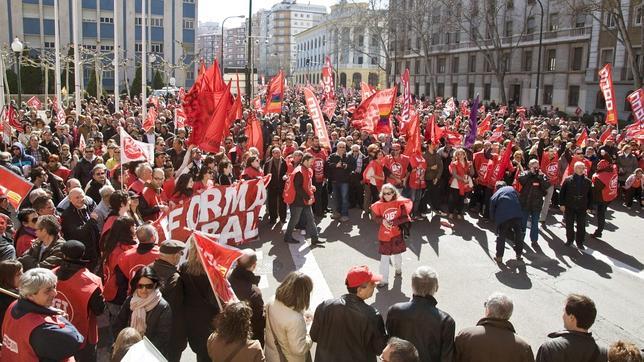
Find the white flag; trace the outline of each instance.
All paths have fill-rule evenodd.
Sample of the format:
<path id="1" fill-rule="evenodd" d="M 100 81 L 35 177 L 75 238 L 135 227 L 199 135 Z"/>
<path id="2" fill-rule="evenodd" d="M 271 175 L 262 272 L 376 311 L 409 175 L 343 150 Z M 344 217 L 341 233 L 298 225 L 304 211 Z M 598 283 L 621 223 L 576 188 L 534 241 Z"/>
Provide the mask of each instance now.
<path id="1" fill-rule="evenodd" d="M 120 135 L 121 161 L 121 165 L 133 161 L 145 160 L 153 164 L 154 154 L 154 145 L 136 140 L 128 134 L 125 130 L 121 128 Z"/>

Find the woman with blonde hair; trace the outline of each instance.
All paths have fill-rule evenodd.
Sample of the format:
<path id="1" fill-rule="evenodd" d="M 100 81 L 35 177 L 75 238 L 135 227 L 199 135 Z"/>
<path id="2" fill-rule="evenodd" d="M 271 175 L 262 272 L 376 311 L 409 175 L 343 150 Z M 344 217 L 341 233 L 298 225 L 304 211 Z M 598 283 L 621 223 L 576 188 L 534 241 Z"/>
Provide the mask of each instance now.
<path id="1" fill-rule="evenodd" d="M 186 336 L 191 349 L 196 353 L 198 362 L 210 361 L 206 344 L 208 337 L 213 333 L 213 320 L 220 311 L 218 301 L 212 290 L 208 278 L 193 241 L 189 241 L 187 259 L 179 268 L 179 279 L 177 285 L 177 289 L 182 292 L 183 304 L 183 310 L 176 313 L 182 313 L 181 319 L 184 318 L 186 329 Z"/>
<path id="2" fill-rule="evenodd" d="M 130 327 L 125 327 L 117 336 L 113 346 L 113 350 L 110 362 L 120 362 L 127 353 L 130 347 L 142 340 L 141 334 L 134 328 Z"/>
<path id="3" fill-rule="evenodd" d="M 266 306 L 266 319 L 265 344 L 266 360 L 270 362 L 274 361 L 303 362 L 310 360 L 309 351 L 313 343 L 307 331 L 305 312 L 310 306 L 310 294 L 313 288 L 313 283 L 310 277 L 299 271 L 290 272 L 277 289 L 275 297 Z"/>
<path id="4" fill-rule="evenodd" d="M 401 225 L 411 221 L 410 217 L 413 205 L 412 201 L 406 198 L 402 197 L 397 189 L 394 185 L 388 183 L 383 185 L 380 194 L 380 199 L 371 206 L 372 217 L 380 226 L 378 234 L 380 261 L 380 273 L 383 277 L 383 281 L 378 284 L 378 287 L 386 287 L 388 283 L 390 257 L 393 255 L 393 259 L 395 270 L 395 275 L 398 276 L 402 274 L 402 258 L 401 254 L 406 250 L 406 246 Z"/>

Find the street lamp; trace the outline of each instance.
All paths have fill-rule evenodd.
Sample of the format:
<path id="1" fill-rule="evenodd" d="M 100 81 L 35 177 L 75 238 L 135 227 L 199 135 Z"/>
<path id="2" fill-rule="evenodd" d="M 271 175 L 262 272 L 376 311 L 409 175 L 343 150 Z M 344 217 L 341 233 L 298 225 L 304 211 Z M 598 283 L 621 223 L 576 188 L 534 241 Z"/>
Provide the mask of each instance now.
<path id="1" fill-rule="evenodd" d="M 220 63 L 222 78 L 224 74 L 224 61 L 223 57 L 224 41 L 224 25 L 226 21 L 227 20 L 233 18 L 245 18 L 245 15 L 239 15 L 235 16 L 231 16 L 227 17 L 222 21 L 221 30 L 221 34 L 220 55 L 220 59 L 221 65 Z"/>
<path id="2" fill-rule="evenodd" d="M 21 102 L 22 96 L 21 73 L 21 67 L 20 63 L 21 57 L 24 47 L 23 43 L 22 43 L 17 36 L 12 43 L 11 46 L 12 49 L 15 53 L 17 65 L 17 72 L 18 94 L 18 107 L 21 108 L 23 103 Z"/>
<path id="3" fill-rule="evenodd" d="M 536 85 L 536 89 L 534 105 L 536 111 L 538 106 L 539 92 L 540 88 L 541 68 L 542 45 L 543 31 L 543 25 L 544 13 L 543 6 L 541 0 L 537 0 L 541 10 L 540 21 L 540 31 L 539 36 L 538 55 L 537 74 Z"/>

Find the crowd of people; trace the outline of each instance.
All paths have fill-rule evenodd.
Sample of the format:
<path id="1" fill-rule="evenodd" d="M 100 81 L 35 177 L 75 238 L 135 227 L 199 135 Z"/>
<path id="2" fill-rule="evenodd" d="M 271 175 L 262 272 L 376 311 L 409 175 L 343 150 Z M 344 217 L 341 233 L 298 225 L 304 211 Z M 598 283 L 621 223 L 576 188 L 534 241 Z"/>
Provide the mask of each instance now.
<path id="1" fill-rule="evenodd" d="M 11 204 L 8 193 L 0 192 L 0 293 L 3 338 L 2 361 L 18 361 L 25 353 L 33 360 L 121 360 L 128 348 L 145 336 L 170 361 L 179 361 L 188 344 L 199 361 L 306 361 L 316 341 L 315 361 L 374 361 L 378 355 L 385 361 L 534 361 L 531 347 L 517 335 L 510 321 L 512 302 L 507 295 L 493 294 L 485 302 L 484 318 L 475 326 L 455 333 L 453 318 L 436 307 L 437 275 L 427 266 L 411 274 L 413 300 L 391 306 L 386 321 L 366 302 L 377 288 L 388 288 L 390 260 L 397 276 L 402 273 L 402 256 L 413 227 L 430 218 L 440 218 L 453 227 L 465 222 L 464 214 L 494 222 L 498 236 L 495 261 L 502 264 L 505 244 L 512 243 L 519 263 L 528 234 L 533 248 L 539 250 L 539 228 L 556 223 L 551 214 L 563 212 L 567 245 L 585 249 L 587 216 L 594 212 L 594 238 L 603 238 L 607 206 L 622 203 L 628 213 L 642 213 L 644 147 L 641 141 L 615 131 L 598 121 L 590 125 L 551 110 L 531 109 L 524 113 L 491 102 L 483 106 L 494 131 L 481 132 L 470 148 L 451 137 L 423 137 L 418 154 L 408 154 L 411 140 L 400 131 L 399 106 L 395 107 L 390 134 L 372 134 L 351 122 L 351 105 L 361 101 L 358 92 L 340 90 L 333 118 L 325 118 L 331 148 L 321 145 L 298 86 L 285 92 L 281 114 L 265 114 L 249 107 L 233 124 L 218 153 L 208 153 L 187 142 L 191 129 L 175 127 L 175 109 L 182 103 L 171 96 L 144 103 L 159 113 L 153 128 L 142 131 L 141 99 L 122 96 L 116 113 L 114 97 L 83 98 L 81 115 L 70 106 L 63 110 L 65 123 L 57 123 L 56 107 L 49 100 L 45 117 L 29 106 L 13 104 L 21 127 L 9 129 L 0 145 L 0 165 L 34 184 L 17 210 Z M 255 271 L 258 256 L 246 249 L 228 279 L 240 302 L 222 305 L 213 291 L 196 249 L 178 240 L 160 240 L 152 223 L 175 205 L 216 185 L 225 186 L 271 174 L 263 220 L 269 224 L 288 223 L 283 242 L 298 243 L 293 233 L 299 231 L 310 238 L 313 247 L 326 243 L 316 224 L 327 215 L 341 223 L 355 222 L 350 209 L 363 210 L 377 226 L 381 269 L 377 275 L 365 267 L 353 267 L 346 276 L 347 294 L 319 305 L 312 316 L 308 311 L 313 281 L 303 273 L 295 271 L 283 280 L 274 297 L 264 303 Z M 594 304 L 587 296 L 571 295 L 565 300 L 564 331 L 551 334 L 537 352 L 536 361 L 642 361 L 636 346 L 620 340 L 608 349 L 597 346 L 589 330 L 597 316 Z M 422 97 L 414 102 L 423 136 L 433 127 L 462 135 L 470 133 L 464 107 L 445 113 L 437 101 Z M 153 160 L 121 163 L 120 130 L 155 147 Z M 263 144 L 259 150 L 245 134 L 251 112 L 261 120 Z"/>

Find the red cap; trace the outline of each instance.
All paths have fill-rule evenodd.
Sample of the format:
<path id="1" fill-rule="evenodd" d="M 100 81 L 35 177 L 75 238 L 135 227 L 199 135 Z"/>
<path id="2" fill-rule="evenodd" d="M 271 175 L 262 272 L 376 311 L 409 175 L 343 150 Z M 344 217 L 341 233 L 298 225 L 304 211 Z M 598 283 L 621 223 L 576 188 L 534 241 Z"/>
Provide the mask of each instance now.
<path id="1" fill-rule="evenodd" d="M 352 288 L 357 287 L 365 283 L 370 282 L 378 282 L 382 280 L 382 276 L 372 273 L 367 266 L 354 266 L 348 271 L 346 278 L 346 283 L 348 287 Z"/>

